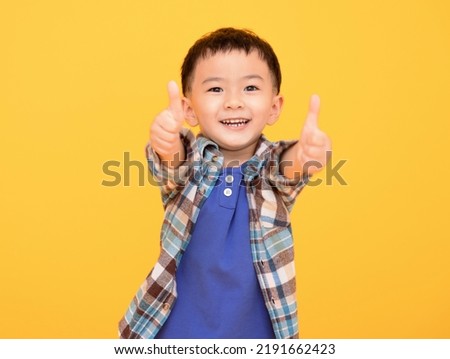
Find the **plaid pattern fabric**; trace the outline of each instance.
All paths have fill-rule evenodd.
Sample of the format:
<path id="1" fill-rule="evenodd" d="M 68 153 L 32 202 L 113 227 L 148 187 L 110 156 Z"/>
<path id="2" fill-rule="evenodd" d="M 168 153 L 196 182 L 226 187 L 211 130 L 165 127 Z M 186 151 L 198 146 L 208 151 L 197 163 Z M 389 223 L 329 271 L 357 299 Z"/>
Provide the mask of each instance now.
<path id="1" fill-rule="evenodd" d="M 223 165 L 223 158 L 216 144 L 201 135 L 196 138 L 189 130 L 185 129 L 181 136 L 186 149 L 187 159 L 178 169 L 170 169 L 160 162 L 159 157 L 147 145 L 147 156 L 150 170 L 160 187 L 165 211 L 165 216 L 161 232 L 161 252 L 158 261 L 136 294 L 119 324 L 119 333 L 121 338 L 153 338 L 166 320 L 177 297 L 177 292 L 175 276 L 177 267 L 188 244 L 201 207 L 213 189 Z M 255 154 L 248 162 L 243 173 L 249 207 L 251 250 L 256 274 L 272 323 L 276 338 L 298 338 L 298 329 L 295 274 L 293 243 L 289 214 L 296 197 L 306 184 L 307 178 L 300 180 L 289 180 L 279 173 L 280 156 L 282 152 L 295 143 L 295 141 L 270 142 L 262 135 Z"/>

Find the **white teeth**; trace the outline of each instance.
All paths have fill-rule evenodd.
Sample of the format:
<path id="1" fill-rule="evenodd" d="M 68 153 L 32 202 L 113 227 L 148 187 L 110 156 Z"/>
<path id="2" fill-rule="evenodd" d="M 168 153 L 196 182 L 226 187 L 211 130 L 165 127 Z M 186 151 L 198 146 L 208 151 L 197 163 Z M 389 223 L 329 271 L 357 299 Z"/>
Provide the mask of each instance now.
<path id="1" fill-rule="evenodd" d="M 222 123 L 228 126 L 237 127 L 244 125 L 248 122 L 249 122 L 249 120 L 243 119 L 227 119 L 229 120 L 225 120 L 219 121 Z"/>

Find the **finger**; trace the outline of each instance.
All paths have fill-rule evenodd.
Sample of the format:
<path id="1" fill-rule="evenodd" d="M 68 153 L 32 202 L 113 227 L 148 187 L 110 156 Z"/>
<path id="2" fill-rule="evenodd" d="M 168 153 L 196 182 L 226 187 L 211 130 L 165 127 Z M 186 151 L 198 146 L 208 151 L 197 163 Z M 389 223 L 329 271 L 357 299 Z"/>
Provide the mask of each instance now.
<path id="1" fill-rule="evenodd" d="M 162 114 L 161 118 L 157 122 L 160 127 L 165 131 L 172 133 L 179 133 L 180 129 L 180 123 L 175 117 L 171 110 L 165 110 Z"/>
<path id="2" fill-rule="evenodd" d="M 151 126 L 151 130 L 156 133 L 168 132 L 169 133 L 180 133 L 180 124 L 174 117 L 173 113 L 168 109 L 166 109 L 156 116 Z"/>
<path id="3" fill-rule="evenodd" d="M 319 160 L 319 162 L 321 162 L 320 160 L 325 157 L 325 152 L 323 147 L 311 146 L 307 146 L 309 147 L 304 148 L 304 153 L 303 151 L 304 156 L 310 159 Z"/>
<path id="4" fill-rule="evenodd" d="M 305 123 L 305 126 L 309 127 L 313 127 L 317 128 L 318 126 L 318 118 L 320 107 L 320 100 L 319 96 L 315 94 L 311 96 L 310 100 L 309 109 Z"/>
<path id="5" fill-rule="evenodd" d="M 172 152 L 174 148 L 174 146 L 173 142 L 164 140 L 160 138 L 158 138 L 151 141 L 152 146 L 155 150 L 157 152 L 162 155 L 164 155 L 168 154 Z"/>
<path id="6" fill-rule="evenodd" d="M 182 103 L 179 90 L 177 85 L 175 81 L 170 81 L 168 84 L 167 88 L 169 97 L 169 109 L 172 113 L 175 119 L 179 122 L 185 121 L 184 120 L 183 110 L 182 107 Z"/>
<path id="7" fill-rule="evenodd" d="M 314 129 L 314 130 L 307 132 L 307 136 L 305 136 L 304 140 L 308 145 L 317 146 L 325 146 L 327 137 L 323 132 L 318 129 Z"/>
<path id="8" fill-rule="evenodd" d="M 157 127 L 151 129 L 151 138 L 155 139 L 156 138 L 169 142 L 175 142 L 179 137 L 179 133 L 169 132 L 158 125 Z"/>

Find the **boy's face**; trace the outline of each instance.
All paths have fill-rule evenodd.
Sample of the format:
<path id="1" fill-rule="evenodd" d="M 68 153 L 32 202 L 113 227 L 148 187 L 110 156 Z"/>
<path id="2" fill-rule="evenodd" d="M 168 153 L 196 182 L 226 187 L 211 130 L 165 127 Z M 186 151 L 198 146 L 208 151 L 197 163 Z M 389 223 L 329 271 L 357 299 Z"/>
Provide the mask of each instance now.
<path id="1" fill-rule="evenodd" d="M 258 51 L 252 51 L 248 55 L 242 51 L 235 50 L 230 52 L 220 52 L 205 59 L 200 59 L 196 66 L 191 86 L 191 90 L 183 101 L 183 105 L 187 122 L 192 126 L 199 125 L 202 134 L 216 142 L 224 155 L 226 163 L 233 160 L 245 161 L 254 154 L 258 140 L 266 124 L 272 125 L 278 118 L 283 102 L 283 98 L 275 93 L 272 77 L 267 64 L 259 56 Z"/>

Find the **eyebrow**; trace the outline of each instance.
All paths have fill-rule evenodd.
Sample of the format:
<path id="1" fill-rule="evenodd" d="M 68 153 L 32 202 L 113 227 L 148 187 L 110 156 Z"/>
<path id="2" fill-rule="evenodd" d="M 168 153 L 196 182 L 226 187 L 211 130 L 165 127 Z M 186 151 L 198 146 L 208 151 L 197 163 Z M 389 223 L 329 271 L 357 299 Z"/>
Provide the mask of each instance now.
<path id="1" fill-rule="evenodd" d="M 255 74 L 251 74 L 243 77 L 241 79 L 247 80 L 258 79 L 262 81 L 264 81 L 263 77 L 259 75 Z M 216 81 L 219 82 L 224 80 L 224 78 L 220 77 L 209 77 L 202 81 L 202 84 L 209 83 L 207 82 L 212 82 Z"/>

